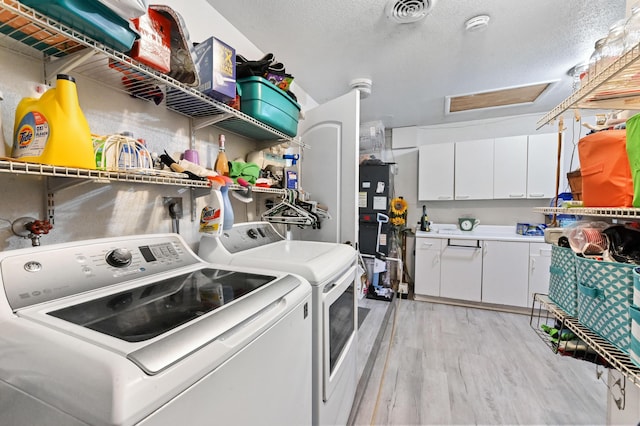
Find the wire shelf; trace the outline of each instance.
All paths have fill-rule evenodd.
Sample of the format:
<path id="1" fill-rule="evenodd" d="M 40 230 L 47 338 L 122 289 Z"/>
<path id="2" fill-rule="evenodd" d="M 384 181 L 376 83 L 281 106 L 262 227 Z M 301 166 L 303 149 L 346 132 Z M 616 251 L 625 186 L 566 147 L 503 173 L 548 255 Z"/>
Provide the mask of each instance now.
<path id="1" fill-rule="evenodd" d="M 580 89 L 574 92 L 537 122 L 538 129 L 551 122 L 570 109 L 640 109 L 640 103 L 640 45 L 635 46 L 597 74 L 593 76 L 587 75 L 581 83 Z"/>
<path id="2" fill-rule="evenodd" d="M 132 172 L 122 171 L 107 171 L 65 167 L 5 160 L 0 160 L 0 173 L 10 173 L 22 175 L 32 175 L 95 180 L 108 182 L 113 181 L 118 181 L 140 183 L 145 183 L 206 188 L 210 187 L 210 183 L 206 181 L 191 180 L 178 173 L 173 176 L 166 174 L 155 174 L 154 170 Z"/>
<path id="3" fill-rule="evenodd" d="M 635 385 L 640 387 L 640 369 L 631 361 L 629 357 L 607 341 L 579 323 L 578 319 L 566 313 L 549 299 L 548 295 L 540 294 L 534 294 L 534 308 L 531 315 L 531 323 L 532 328 L 541 314 L 535 313 L 536 302 L 549 313 L 556 320 L 560 322 L 562 326 L 570 330 L 590 348 L 599 355 L 601 363 L 617 370 Z"/>
<path id="4" fill-rule="evenodd" d="M 556 207 L 537 207 L 533 209 L 536 213 L 551 214 L 560 214 L 597 217 L 606 217 L 628 219 L 640 219 L 640 209 L 636 208 L 613 208 L 591 207 L 572 207 L 568 208 Z"/>
<path id="5" fill-rule="evenodd" d="M 182 115 L 193 118 L 215 117 L 216 126 L 245 137 L 261 141 L 276 140 L 293 143 L 304 146 L 299 138 L 293 138 L 221 102 L 215 100 L 171 77 L 161 73 L 70 28 L 65 25 L 13 0 L 0 0 L 0 39 L 4 48 L 12 48 L 16 43 L 30 47 L 46 56 L 45 68 L 46 78 L 49 82 L 55 79 L 57 73 L 76 72 L 86 78 L 110 89 L 125 93 L 131 96 L 158 104 L 164 101 L 167 108 Z"/>

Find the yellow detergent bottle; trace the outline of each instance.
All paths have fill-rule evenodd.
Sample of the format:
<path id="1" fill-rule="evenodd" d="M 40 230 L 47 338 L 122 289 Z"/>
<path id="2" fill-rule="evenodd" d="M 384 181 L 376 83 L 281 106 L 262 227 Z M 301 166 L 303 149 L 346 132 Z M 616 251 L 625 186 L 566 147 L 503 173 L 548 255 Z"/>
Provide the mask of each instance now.
<path id="1" fill-rule="evenodd" d="M 39 98 L 23 98 L 17 106 L 14 127 L 13 145 L 11 157 L 22 161 L 68 167 L 95 169 L 96 167 L 90 129 L 79 104 L 75 79 L 67 74 L 58 74 L 57 78 L 56 87 L 48 90 Z"/>

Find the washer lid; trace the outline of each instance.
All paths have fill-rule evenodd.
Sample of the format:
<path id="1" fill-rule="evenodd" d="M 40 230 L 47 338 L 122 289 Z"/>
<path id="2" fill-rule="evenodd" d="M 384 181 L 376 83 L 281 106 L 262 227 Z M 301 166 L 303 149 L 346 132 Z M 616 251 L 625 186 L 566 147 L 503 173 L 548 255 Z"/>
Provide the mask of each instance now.
<path id="1" fill-rule="evenodd" d="M 309 241 L 283 240 L 241 252 L 234 255 L 230 263 L 234 265 L 248 266 L 292 273 L 300 275 L 306 279 L 312 284 L 322 283 L 340 271 L 351 265 L 355 261 L 356 253 L 354 248 L 345 244 Z"/>

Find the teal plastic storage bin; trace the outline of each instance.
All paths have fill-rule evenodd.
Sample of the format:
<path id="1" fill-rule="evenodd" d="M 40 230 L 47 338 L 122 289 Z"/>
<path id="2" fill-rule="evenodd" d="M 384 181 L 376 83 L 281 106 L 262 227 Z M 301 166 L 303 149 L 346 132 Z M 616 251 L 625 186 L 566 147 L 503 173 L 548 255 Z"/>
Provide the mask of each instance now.
<path id="1" fill-rule="evenodd" d="M 261 77 L 249 77 L 237 79 L 238 90 L 240 97 L 240 108 L 242 112 L 274 128 L 291 137 L 296 136 L 297 132 L 299 112 L 300 108 L 299 104 L 278 87 Z"/>
<path id="2" fill-rule="evenodd" d="M 631 331 L 629 352 L 629 356 L 631 360 L 636 366 L 640 367 L 640 310 L 637 306 L 633 305 L 629 308 L 630 316 L 632 321 L 631 326 Z"/>
<path id="3" fill-rule="evenodd" d="M 137 37 L 137 33 L 132 30 L 129 23 L 99 1 L 91 0 L 21 0 L 22 3 L 67 26 L 103 44 L 121 52 L 128 52 L 132 47 Z"/>
<path id="4" fill-rule="evenodd" d="M 633 265 L 620 263 L 600 261 L 581 257 L 576 257 L 578 285 L 578 322 L 600 336 L 625 353 L 629 351 L 631 328 L 631 321 L 629 309 L 632 304 L 633 292 Z"/>
<path id="5" fill-rule="evenodd" d="M 553 244 L 551 255 L 549 290 L 549 298 L 557 305 L 568 314 L 572 316 L 577 316 L 577 293 L 576 256 L 571 248 L 560 247 Z"/>

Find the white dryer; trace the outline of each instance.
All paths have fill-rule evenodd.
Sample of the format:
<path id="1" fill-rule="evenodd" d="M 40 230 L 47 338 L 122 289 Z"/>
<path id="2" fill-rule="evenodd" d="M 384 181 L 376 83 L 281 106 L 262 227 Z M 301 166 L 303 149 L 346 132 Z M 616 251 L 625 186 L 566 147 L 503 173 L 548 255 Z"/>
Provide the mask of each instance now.
<path id="1" fill-rule="evenodd" d="M 308 310 L 312 292 L 308 282 L 299 276 L 268 270 L 207 263 L 196 256 L 177 233 L 100 239 L 0 252 L 0 331 L 0 425 L 212 425 L 278 425 L 311 423 L 311 318 Z"/>
<path id="2" fill-rule="evenodd" d="M 291 240 L 284 239 L 269 222 L 248 222 L 234 225 L 232 229 L 223 232 L 221 236 L 203 234 L 198 253 L 204 260 L 240 267 L 254 267 L 296 274 L 306 279 L 312 285 L 313 351 L 313 425 L 333 425 L 346 424 L 353 404 L 357 383 L 357 302 L 356 283 L 357 253 L 353 247 L 345 244 Z"/>

